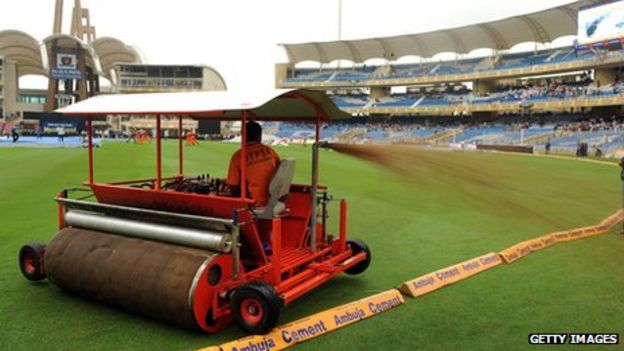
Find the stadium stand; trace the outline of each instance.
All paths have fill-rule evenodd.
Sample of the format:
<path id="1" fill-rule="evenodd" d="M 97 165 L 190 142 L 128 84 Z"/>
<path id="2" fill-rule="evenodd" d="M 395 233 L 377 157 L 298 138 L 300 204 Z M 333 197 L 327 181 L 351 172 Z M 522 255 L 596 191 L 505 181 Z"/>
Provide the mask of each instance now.
<path id="1" fill-rule="evenodd" d="M 547 115 L 528 118 L 524 116 L 506 116 L 490 122 L 478 123 L 464 119 L 440 117 L 435 116 L 429 117 L 355 117 L 351 120 L 331 123 L 322 128 L 321 139 L 328 141 L 347 141 L 357 143 L 414 143 L 439 145 L 440 141 L 457 144 L 488 145 L 531 145 L 539 152 L 545 153 L 546 144 L 550 144 L 550 153 L 574 154 L 581 143 L 586 143 L 594 154 L 599 148 L 602 155 L 613 155 L 624 148 L 624 117 L 614 117 L 607 119 L 594 118 L 586 115 Z M 310 140 L 314 130 L 314 125 L 298 123 L 279 123 L 272 138 L 285 139 L 295 143 Z"/>
<path id="2" fill-rule="evenodd" d="M 425 93 L 403 94 L 397 94 L 378 99 L 370 99 L 365 95 L 334 95 L 333 98 L 339 107 L 347 109 L 370 107 L 368 108 L 401 107 L 436 106 L 470 104 L 517 103 L 536 101 L 549 101 L 564 100 L 574 98 L 591 98 L 617 96 L 624 92 L 624 83 L 620 81 L 605 85 L 599 86 L 593 82 L 588 73 L 583 72 L 579 75 L 565 78 L 552 78 L 535 81 L 526 81 L 518 84 L 499 87 L 490 93 L 480 94 L 464 88 L 457 91 L 448 91 L 449 88 L 435 89 Z"/>
<path id="3" fill-rule="evenodd" d="M 604 57 L 596 50 L 576 51 L 572 46 L 563 48 L 524 53 L 511 53 L 493 57 L 463 59 L 451 61 L 429 62 L 418 64 L 390 64 L 384 73 L 378 73 L 380 66 L 368 66 L 362 65 L 349 68 L 295 69 L 293 77 L 289 77 L 284 83 L 286 87 L 290 83 L 303 82 L 365 82 L 371 80 L 389 80 L 398 78 L 442 76 L 508 70 L 520 68 L 531 68 L 543 65 L 549 65 L 574 61 L 591 63 L 593 61 L 599 62 Z M 624 56 L 624 51 L 611 51 L 610 56 Z"/>

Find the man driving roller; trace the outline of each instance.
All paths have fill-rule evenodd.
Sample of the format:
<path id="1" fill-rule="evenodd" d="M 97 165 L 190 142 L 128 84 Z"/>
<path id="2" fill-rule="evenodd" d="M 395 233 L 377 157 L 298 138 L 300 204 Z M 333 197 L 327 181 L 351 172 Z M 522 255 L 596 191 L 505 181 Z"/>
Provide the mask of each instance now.
<path id="1" fill-rule="evenodd" d="M 270 197 L 269 190 L 269 185 L 274 174 L 279 164 L 280 160 L 279 156 L 272 148 L 261 143 L 262 139 L 262 128 L 257 122 L 251 121 L 246 123 L 246 176 L 248 193 L 256 202 L 256 206 L 261 207 L 265 207 Z M 241 150 L 237 150 L 233 155 L 230 162 L 227 180 L 227 183 L 231 190 L 232 194 L 236 195 L 240 194 L 241 174 Z"/>

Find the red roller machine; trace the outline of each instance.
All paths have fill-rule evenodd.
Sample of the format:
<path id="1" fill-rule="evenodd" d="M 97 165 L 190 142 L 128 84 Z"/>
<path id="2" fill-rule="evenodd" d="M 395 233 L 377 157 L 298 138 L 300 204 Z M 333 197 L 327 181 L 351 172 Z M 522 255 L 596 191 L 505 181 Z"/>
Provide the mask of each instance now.
<path id="1" fill-rule="evenodd" d="M 266 333 L 276 325 L 283 307 L 341 273 L 359 274 L 369 266 L 371 255 L 367 245 L 360 240 L 347 240 L 347 202 L 340 200 L 339 232 L 332 236 L 327 229 L 327 205 L 331 199 L 326 186 L 319 185 L 319 136 L 321 124 L 329 120 L 348 117 L 323 92 L 303 90 L 273 90 L 262 94 L 235 95 L 229 92 L 205 92 L 98 96 L 59 110 L 64 115 L 85 118 L 88 132 L 88 180 L 83 188 L 63 190 L 57 197 L 59 230 L 47 245 L 33 244 L 22 247 L 19 254 L 19 265 L 25 277 L 34 281 L 45 279 L 69 291 L 121 308 L 210 333 L 218 332 L 233 322 L 248 333 Z M 176 175 L 163 178 L 161 166 L 161 119 L 178 117 L 180 130 L 183 116 L 241 121 L 241 140 L 245 140 L 247 121 L 298 121 L 316 123 L 316 142 L 313 148 L 311 185 L 292 184 L 295 162 L 291 159 L 282 160 L 270 184 L 270 200 L 266 207 L 259 209 L 246 193 L 245 145 L 242 141 L 241 197 L 228 196 L 224 188 L 224 180 L 204 175 L 188 177 L 184 175 L 182 132 L 179 133 L 179 169 Z M 92 136 L 92 119 L 108 115 L 148 115 L 156 120 L 156 178 L 110 183 L 95 181 Z M 91 194 L 98 201 L 87 201 Z"/>

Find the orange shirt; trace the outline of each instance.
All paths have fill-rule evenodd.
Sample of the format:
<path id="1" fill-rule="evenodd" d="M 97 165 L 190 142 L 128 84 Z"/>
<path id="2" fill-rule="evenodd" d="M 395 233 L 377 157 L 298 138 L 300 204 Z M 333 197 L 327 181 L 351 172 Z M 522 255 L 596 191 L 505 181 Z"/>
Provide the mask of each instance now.
<path id="1" fill-rule="evenodd" d="M 260 143 L 254 143 L 246 146 L 246 174 L 247 184 L 251 197 L 255 200 L 258 207 L 262 207 L 266 205 L 270 197 L 269 190 L 269 184 L 278 166 L 280 159 L 277 153 L 271 148 Z M 240 186 L 241 172 L 241 150 L 238 150 L 231 158 L 227 179 L 227 183 L 232 186 Z"/>

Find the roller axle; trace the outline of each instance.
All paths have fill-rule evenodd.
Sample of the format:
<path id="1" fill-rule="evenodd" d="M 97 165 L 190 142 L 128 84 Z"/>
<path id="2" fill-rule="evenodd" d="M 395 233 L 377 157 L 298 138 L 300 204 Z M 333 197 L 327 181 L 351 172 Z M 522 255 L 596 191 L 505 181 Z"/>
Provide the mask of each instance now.
<path id="1" fill-rule="evenodd" d="M 107 216 L 86 212 L 72 210 L 65 213 L 65 225 L 81 228 L 138 238 L 158 241 L 191 247 L 221 252 L 229 252 L 232 248 L 232 243 L 230 233 L 179 227 L 161 224 L 157 224 L 138 221 Z"/>

